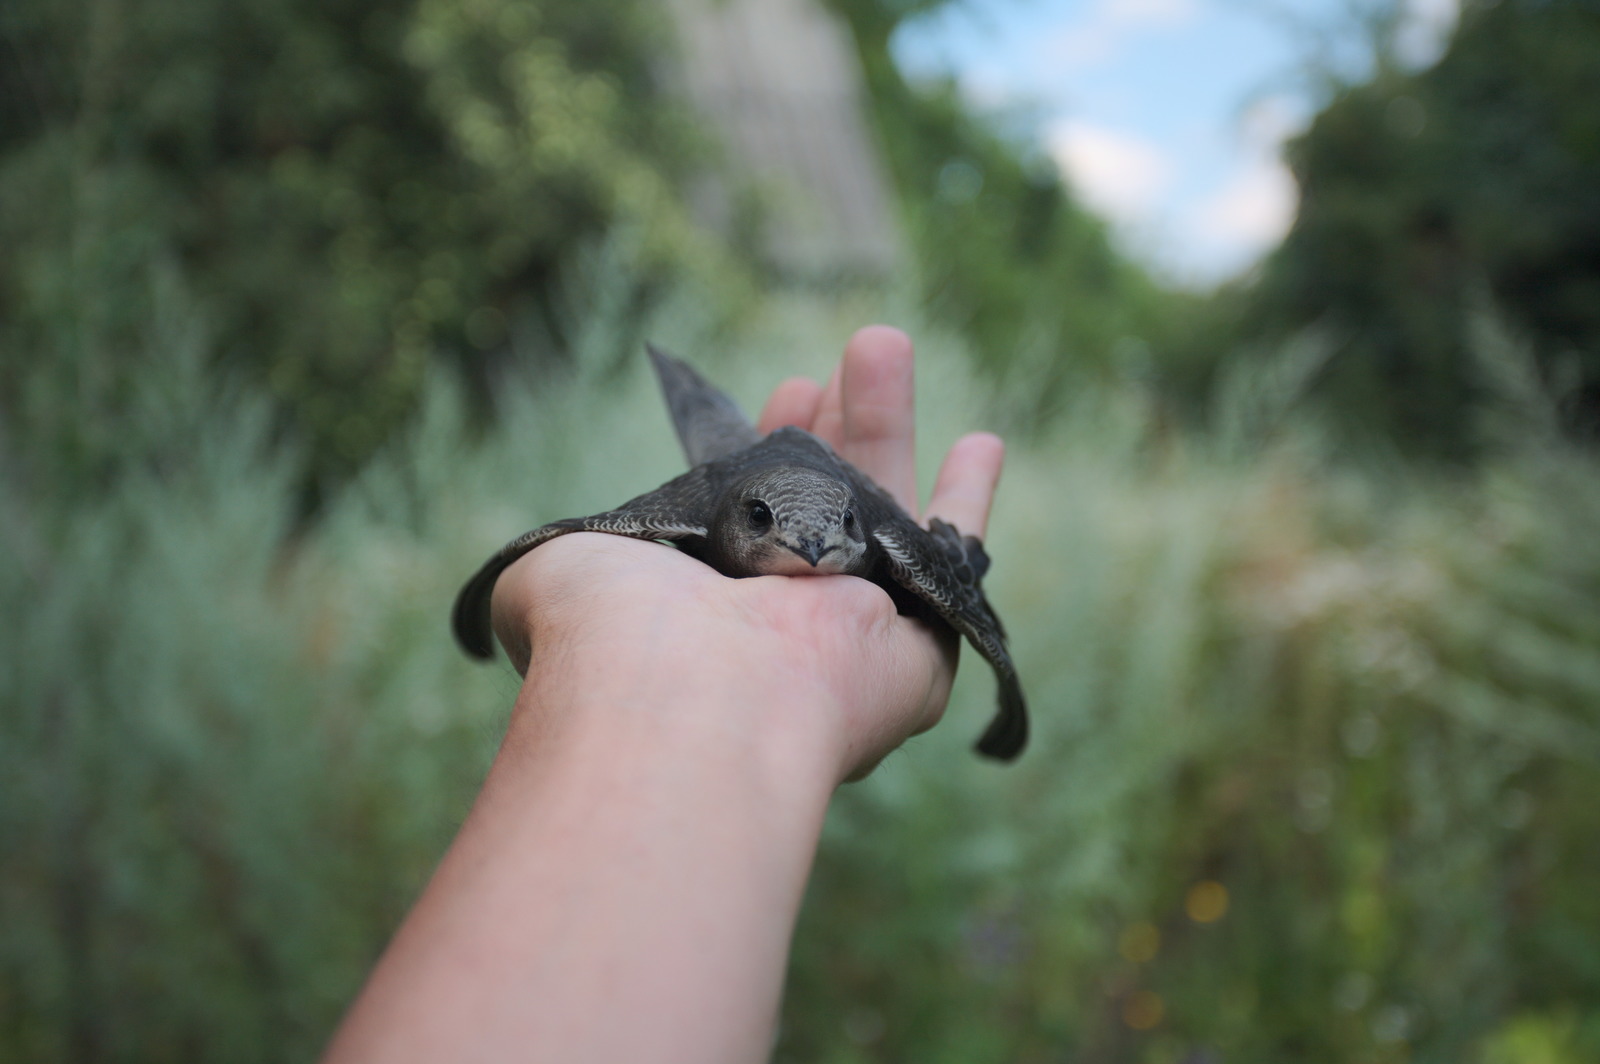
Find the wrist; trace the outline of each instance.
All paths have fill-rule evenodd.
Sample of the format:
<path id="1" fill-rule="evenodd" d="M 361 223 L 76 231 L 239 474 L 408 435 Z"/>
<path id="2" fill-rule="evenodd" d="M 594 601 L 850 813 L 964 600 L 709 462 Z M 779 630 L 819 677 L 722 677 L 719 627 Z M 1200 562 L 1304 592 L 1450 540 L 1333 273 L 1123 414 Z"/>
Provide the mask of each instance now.
<path id="1" fill-rule="evenodd" d="M 671 761 L 694 773 L 713 773 L 763 789 L 784 800 L 826 799 L 840 779 L 844 743 L 840 723 L 846 712 L 837 694 L 821 676 L 795 663 L 792 648 L 768 645 L 758 630 L 707 631 L 704 625 L 664 620 L 658 624 L 621 626 L 606 633 L 540 631 L 506 740 L 545 757 L 571 756 L 582 762 L 627 760 L 636 772 L 645 761 Z"/>

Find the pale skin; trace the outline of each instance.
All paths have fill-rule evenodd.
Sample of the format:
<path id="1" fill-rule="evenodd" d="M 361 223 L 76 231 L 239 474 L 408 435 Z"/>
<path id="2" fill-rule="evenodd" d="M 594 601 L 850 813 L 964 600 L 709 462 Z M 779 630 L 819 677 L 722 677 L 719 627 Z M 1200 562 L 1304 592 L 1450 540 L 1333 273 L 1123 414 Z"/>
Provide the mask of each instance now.
<path id="1" fill-rule="evenodd" d="M 525 677 L 503 743 L 469 817 L 336 1033 L 324 1060 L 330 1064 L 358 1061 L 756 1062 L 770 1055 L 790 939 L 830 796 L 841 782 L 862 776 L 905 739 L 936 724 L 948 700 L 957 646 L 896 613 L 885 591 L 853 576 L 726 578 L 667 546 L 583 532 L 560 537 L 529 553 L 501 576 L 492 600 L 496 634 Z M 830 382 L 790 379 L 775 389 L 758 422 L 761 431 L 796 424 L 821 436 L 917 514 L 911 342 L 897 330 L 875 325 L 856 332 Z M 975 432 L 950 447 L 925 512 L 982 537 L 1004 455 L 998 437 Z"/>

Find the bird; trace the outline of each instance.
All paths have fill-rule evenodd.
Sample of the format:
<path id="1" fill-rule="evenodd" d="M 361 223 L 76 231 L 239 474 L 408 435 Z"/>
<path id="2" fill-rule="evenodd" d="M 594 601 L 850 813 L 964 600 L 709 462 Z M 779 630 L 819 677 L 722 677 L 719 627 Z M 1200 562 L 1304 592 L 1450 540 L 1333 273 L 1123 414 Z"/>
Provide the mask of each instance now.
<path id="1" fill-rule="evenodd" d="M 669 543 L 728 577 L 841 574 L 864 578 L 887 590 L 900 613 L 959 632 L 992 667 L 998 684 L 997 712 L 974 746 L 980 755 L 1001 761 L 1013 761 L 1026 745 L 1029 727 L 1026 703 L 1004 629 L 981 588 L 991 562 L 980 540 L 935 517 L 924 529 L 888 493 L 816 435 L 791 425 L 761 436 L 732 400 L 682 360 L 647 342 L 646 346 L 690 470 L 608 512 L 550 522 L 512 539 L 486 561 L 458 592 L 451 619 L 455 637 L 467 655 L 487 661 L 495 656 L 489 606 L 498 575 L 523 555 L 563 533 L 591 531 Z"/>

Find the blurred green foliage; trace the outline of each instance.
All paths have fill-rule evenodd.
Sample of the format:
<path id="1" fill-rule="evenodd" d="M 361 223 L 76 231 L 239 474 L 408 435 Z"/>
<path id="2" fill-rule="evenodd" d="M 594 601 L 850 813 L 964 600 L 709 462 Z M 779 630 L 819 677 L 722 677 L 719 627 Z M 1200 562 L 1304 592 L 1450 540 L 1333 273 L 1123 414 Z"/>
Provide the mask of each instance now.
<path id="1" fill-rule="evenodd" d="M 1294 234 L 1260 279 L 1209 304 L 1157 290 L 1027 152 L 938 87 L 908 87 L 886 63 L 893 24 L 942 0 L 836 0 L 853 21 L 916 254 L 917 274 L 837 301 L 771 291 L 733 343 L 710 305 L 739 272 L 685 217 L 672 191 L 705 157 L 698 135 L 655 89 L 663 39 L 656 7 L 620 0 L 322 5 L 12 0 L 0 12 L 0 773 L 0 1060 L 26 1062 L 302 1060 L 314 1055 L 464 814 L 496 743 L 517 679 L 461 660 L 445 632 L 449 597 L 487 549 L 531 524 L 612 504 L 678 471 L 675 449 L 633 341 L 646 332 L 705 362 L 747 402 L 793 370 L 820 371 L 855 323 L 893 319 L 919 337 L 925 459 L 981 416 L 1034 430 L 1014 451 L 991 535 L 991 594 L 1008 621 L 1038 720 L 1036 745 L 1015 769 L 995 769 L 965 750 L 993 695 L 982 669 L 963 672 L 948 725 L 917 741 L 835 802 L 797 940 L 777 1058 L 784 1061 L 1447 1062 L 1578 1064 L 1600 1058 L 1600 538 L 1600 469 L 1563 434 L 1589 407 L 1595 360 L 1595 18 L 1572 0 L 1473 2 L 1445 60 L 1421 74 L 1392 69 L 1339 95 L 1295 149 L 1306 200 Z M 1476 466 L 1357 469 L 1337 460 L 1355 425 L 1412 453 L 1472 452 Z M 336 483 L 303 523 L 305 469 Z M 1175 397 L 1208 416 L 1175 422 Z"/>
<path id="2" fill-rule="evenodd" d="M 1600 11 L 1590 0 L 1469 0 L 1447 52 L 1437 64 L 1418 73 L 1383 62 L 1373 80 L 1341 91 L 1288 153 L 1303 195 L 1294 229 L 1268 263 L 1249 312 L 1258 335 L 1278 335 L 1314 324 L 1338 333 L 1341 344 L 1316 392 L 1357 437 L 1378 433 L 1409 452 L 1458 457 L 1470 449 L 1471 413 L 1491 389 L 1473 374 L 1464 309 L 1487 293 L 1534 347 L 1546 386 L 1562 398 L 1567 427 L 1592 437 L 1600 430 Z"/>
<path id="3" fill-rule="evenodd" d="M 671 30 L 658 7 L 635 0 L 424 0 L 395 7 L 366 0 L 120 3 L 115 0 L 13 0 L 0 10 L 0 316 L 0 386 L 10 415 L 37 422 L 73 395 L 80 416 L 36 430 L 68 437 L 91 468 L 116 442 L 91 439 L 97 413 L 121 403 L 131 386 L 115 352 L 145 340 L 150 310 L 143 276 L 152 258 L 171 263 L 200 302 L 216 337 L 212 357 L 271 395 L 291 435 L 306 441 L 314 472 L 335 478 L 349 474 L 410 418 L 437 356 L 463 363 L 484 390 L 497 363 L 549 361 L 566 345 L 542 341 L 563 325 L 561 283 L 586 243 L 623 228 L 636 246 L 638 298 L 674 275 L 717 272 L 721 249 L 689 222 L 675 188 L 705 149 L 687 117 L 657 88 Z M 25 356 L 48 349 L 48 368 Z"/>
<path id="4" fill-rule="evenodd" d="M 1593 462 L 1550 442 L 1507 454 L 1469 482 L 1377 481 L 1332 466 L 1280 417 L 1293 388 L 1241 373 L 1216 400 L 1231 434 L 1175 434 L 1138 386 L 1086 389 L 1046 441 L 1015 451 L 993 533 L 992 595 L 1006 616 L 1037 713 L 1037 743 L 1015 769 L 979 762 L 965 747 L 993 699 L 989 679 L 967 664 L 946 726 L 910 745 L 834 808 L 798 937 L 779 1060 L 1434 1061 L 1587 1061 L 1600 1047 L 1600 851 L 1593 846 L 1593 802 L 1600 786 L 1599 480 Z M 530 523 L 597 508 L 671 475 L 678 460 L 641 360 L 611 389 L 594 351 L 566 385 L 507 382 L 502 427 L 475 434 L 461 391 L 436 370 L 413 432 L 328 502 L 320 522 L 289 535 L 297 456 L 272 443 L 268 402 L 207 378 L 208 336 L 176 283 L 157 281 L 163 331 L 126 353 L 141 430 L 123 473 L 89 499 L 59 493 L 47 467 L 8 430 L 0 486 L 7 552 L 0 582 L 9 638 L 0 665 L 0 908 L 0 1055 L 9 1061 L 302 1060 L 315 1052 L 466 810 L 517 687 L 512 672 L 468 663 L 449 643 L 444 620 L 454 587 L 487 548 Z M 842 322 L 801 304 L 770 320 L 731 383 L 747 400 L 811 357 L 812 336 L 843 338 Z M 924 441 L 932 453 L 970 423 L 973 393 L 962 344 L 923 325 Z M 692 350 L 688 325 L 657 319 L 653 330 Z"/>

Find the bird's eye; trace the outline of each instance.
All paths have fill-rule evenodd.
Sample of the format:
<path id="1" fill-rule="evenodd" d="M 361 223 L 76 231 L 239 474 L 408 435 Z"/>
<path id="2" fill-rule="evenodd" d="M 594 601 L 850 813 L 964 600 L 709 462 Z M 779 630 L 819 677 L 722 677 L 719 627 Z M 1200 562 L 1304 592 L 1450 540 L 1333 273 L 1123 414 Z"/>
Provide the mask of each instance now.
<path id="1" fill-rule="evenodd" d="M 764 530 L 770 526 L 773 518 L 770 509 L 763 503 L 759 501 L 754 501 L 749 504 L 748 513 L 748 520 L 751 527 L 758 530 Z"/>
<path id="2" fill-rule="evenodd" d="M 852 527 L 855 521 L 855 516 L 852 509 L 846 509 L 842 516 L 842 525 L 847 528 Z"/>

